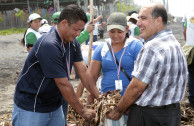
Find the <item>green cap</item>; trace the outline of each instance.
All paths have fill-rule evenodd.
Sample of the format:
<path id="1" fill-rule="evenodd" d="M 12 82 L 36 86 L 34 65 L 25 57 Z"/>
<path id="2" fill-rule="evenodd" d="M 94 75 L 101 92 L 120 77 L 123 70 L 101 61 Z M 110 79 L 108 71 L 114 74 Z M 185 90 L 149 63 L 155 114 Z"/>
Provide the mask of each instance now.
<path id="1" fill-rule="evenodd" d="M 55 25 L 56 24 L 58 23 L 58 19 L 60 15 L 61 12 L 55 12 L 52 16 L 52 21 Z"/>
<path id="2" fill-rule="evenodd" d="M 127 26 L 127 19 L 125 14 L 120 12 L 114 12 L 116 13 L 112 13 L 107 20 L 107 31 L 109 31 L 116 28 L 117 29 L 121 29 L 119 30 L 125 31 Z"/>

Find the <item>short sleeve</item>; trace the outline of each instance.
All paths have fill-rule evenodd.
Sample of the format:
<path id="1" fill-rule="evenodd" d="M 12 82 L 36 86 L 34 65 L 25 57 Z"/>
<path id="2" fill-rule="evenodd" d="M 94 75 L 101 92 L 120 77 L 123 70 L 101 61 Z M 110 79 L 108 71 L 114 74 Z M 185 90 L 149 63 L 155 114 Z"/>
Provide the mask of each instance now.
<path id="1" fill-rule="evenodd" d="M 36 36 L 33 32 L 29 32 L 26 36 L 26 44 L 30 44 L 34 45 L 34 44 L 37 40 Z"/>
<path id="2" fill-rule="evenodd" d="M 96 47 L 96 48 L 93 54 L 92 59 L 98 61 L 102 61 L 102 57 L 101 54 L 102 48 L 104 44 L 104 43 L 100 45 Z"/>
<path id="3" fill-rule="evenodd" d="M 83 61 L 82 53 L 81 50 L 80 45 L 78 41 L 78 40 L 75 39 L 73 42 L 74 47 L 73 45 L 74 49 L 73 56 L 73 62 L 76 62 Z"/>
<path id="4" fill-rule="evenodd" d="M 143 45 L 141 41 L 137 41 L 135 44 L 134 51 L 134 56 L 133 54 L 134 58 L 135 59 L 136 59 L 138 54 L 139 54 L 140 50 L 142 49 Z"/>
<path id="5" fill-rule="evenodd" d="M 185 21 L 184 26 L 185 27 L 187 27 L 187 21 Z"/>
<path id="6" fill-rule="evenodd" d="M 37 52 L 36 55 L 41 66 L 41 68 L 45 76 L 49 78 L 60 78 L 67 77 L 65 57 L 64 59 L 63 54 L 64 56 L 63 52 L 58 44 L 54 43 L 44 42 L 42 42 L 40 47 L 39 47 Z"/>
<path id="7" fill-rule="evenodd" d="M 80 35 L 81 36 L 76 37 L 76 38 L 80 44 L 81 44 L 87 40 L 90 36 L 87 30 L 85 30 L 81 32 Z"/>
<path id="8" fill-rule="evenodd" d="M 137 36 L 141 35 L 140 34 L 139 29 L 139 27 L 135 27 L 134 31 L 134 35 Z"/>

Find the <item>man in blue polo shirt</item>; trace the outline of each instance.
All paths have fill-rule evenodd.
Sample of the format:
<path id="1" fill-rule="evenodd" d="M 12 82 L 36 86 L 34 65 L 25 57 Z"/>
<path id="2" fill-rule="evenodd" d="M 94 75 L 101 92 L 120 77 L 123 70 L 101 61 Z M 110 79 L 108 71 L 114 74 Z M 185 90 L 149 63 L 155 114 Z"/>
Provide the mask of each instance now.
<path id="1" fill-rule="evenodd" d="M 92 81 L 89 80 L 90 76 L 87 72 L 87 69 L 82 57 L 80 46 L 78 42 L 75 38 L 80 35 L 80 33 L 84 26 L 87 21 L 86 15 L 82 9 L 75 5 L 69 5 L 62 11 L 59 17 L 57 26 L 56 26 L 49 32 L 45 34 L 39 39 L 33 47 L 28 56 L 22 71 L 17 81 L 16 86 L 14 97 L 14 106 L 12 116 L 12 125 L 15 126 L 64 126 L 65 122 L 64 117 L 61 106 L 62 102 L 62 97 L 82 116 L 86 119 L 92 119 L 95 115 L 95 111 L 90 109 L 85 108 L 79 101 L 75 94 L 74 90 L 71 84 L 68 80 L 70 76 L 72 65 L 74 65 L 78 73 L 81 80 L 86 88 L 97 98 L 98 94 L 98 91 L 95 85 L 88 85 Z"/>

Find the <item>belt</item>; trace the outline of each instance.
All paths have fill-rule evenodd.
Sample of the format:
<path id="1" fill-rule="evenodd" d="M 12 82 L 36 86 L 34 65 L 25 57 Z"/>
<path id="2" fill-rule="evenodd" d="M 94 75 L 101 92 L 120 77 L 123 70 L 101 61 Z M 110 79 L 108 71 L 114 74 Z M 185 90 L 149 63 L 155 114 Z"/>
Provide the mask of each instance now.
<path id="1" fill-rule="evenodd" d="M 181 104 L 178 103 L 172 103 L 172 104 L 160 106 L 154 106 L 150 105 L 146 106 L 141 106 L 139 107 L 148 108 L 156 108 L 160 109 L 171 108 L 175 108 Z M 140 106 L 135 104 L 134 104 L 136 106 Z"/>
<path id="2" fill-rule="evenodd" d="M 144 107 L 157 108 L 175 108 L 180 104 L 178 103 L 174 103 L 172 104 L 160 106 L 152 106 L 150 105 Z"/>

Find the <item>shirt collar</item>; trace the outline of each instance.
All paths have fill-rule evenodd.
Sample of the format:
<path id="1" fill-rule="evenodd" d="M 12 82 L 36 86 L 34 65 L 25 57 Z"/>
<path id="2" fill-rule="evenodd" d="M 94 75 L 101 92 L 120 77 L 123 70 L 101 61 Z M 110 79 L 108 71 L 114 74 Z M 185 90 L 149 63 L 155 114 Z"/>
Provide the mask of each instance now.
<path id="1" fill-rule="evenodd" d="M 162 30 L 156 33 L 146 40 L 144 41 L 146 42 L 150 41 L 155 38 L 157 38 L 161 36 L 167 35 L 168 34 L 172 34 L 172 31 L 169 29 L 165 29 L 163 30 Z"/>

